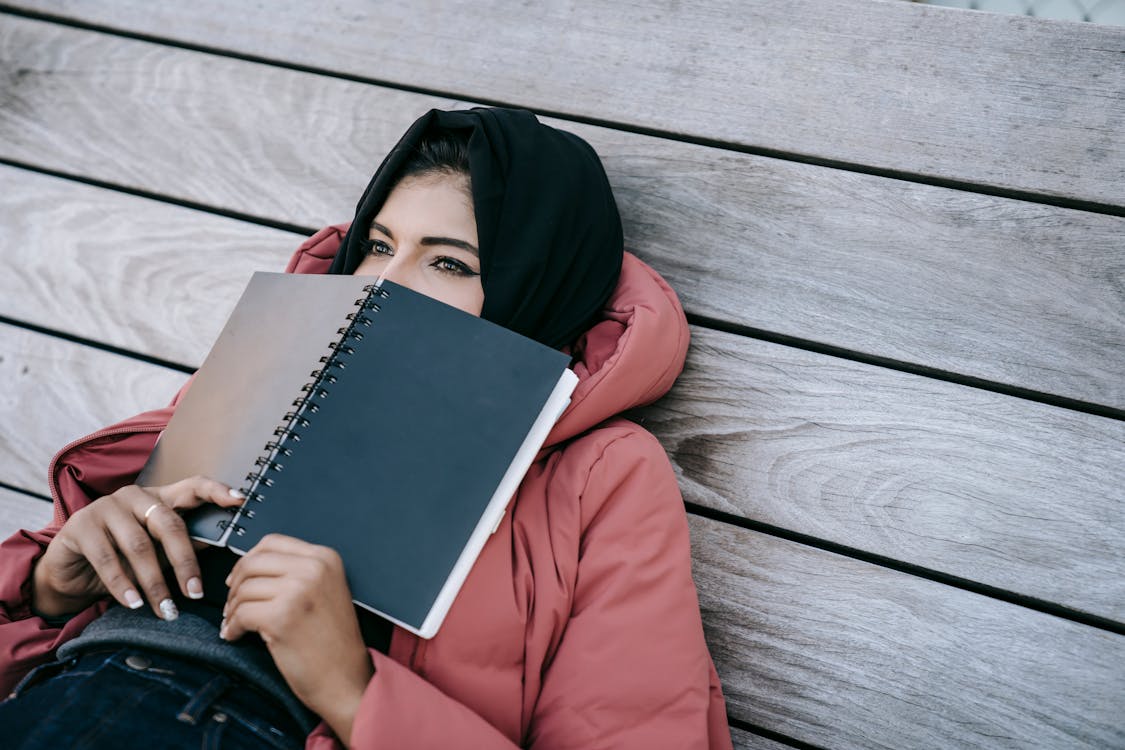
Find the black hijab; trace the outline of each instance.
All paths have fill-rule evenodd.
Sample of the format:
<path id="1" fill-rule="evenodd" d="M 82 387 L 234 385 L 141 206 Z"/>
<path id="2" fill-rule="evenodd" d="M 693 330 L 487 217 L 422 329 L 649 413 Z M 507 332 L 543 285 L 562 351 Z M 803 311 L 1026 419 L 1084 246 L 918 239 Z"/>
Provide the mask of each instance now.
<path id="1" fill-rule="evenodd" d="M 555 348 L 570 343 L 588 326 L 615 288 L 622 263 L 623 237 L 619 214 L 601 162 L 591 147 L 578 136 L 540 124 L 532 113 L 523 110 L 477 109 L 449 112 L 433 110 L 417 120 L 384 160 L 372 178 L 358 204 L 355 218 L 331 267 L 330 274 L 351 274 L 365 257 L 359 242 L 367 237 L 371 223 L 396 182 L 398 173 L 423 137 L 440 130 L 469 130 L 470 173 L 484 293 L 482 317 Z"/>

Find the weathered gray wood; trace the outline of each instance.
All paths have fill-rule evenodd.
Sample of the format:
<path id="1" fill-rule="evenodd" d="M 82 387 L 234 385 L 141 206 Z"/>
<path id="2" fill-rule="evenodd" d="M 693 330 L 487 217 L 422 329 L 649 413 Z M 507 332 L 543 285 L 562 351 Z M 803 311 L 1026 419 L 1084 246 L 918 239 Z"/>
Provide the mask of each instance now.
<path id="1" fill-rule="evenodd" d="M 676 466 L 686 500 L 781 527 L 1116 619 L 1125 617 L 1125 423 L 735 336 L 696 328 L 687 368 L 670 396 L 642 413 L 642 423 L 659 437 Z"/>
<path id="2" fill-rule="evenodd" d="M 0 207 L 0 222 L 5 238 L 5 273 L 0 275 L 0 315 L 183 364 L 199 366 L 254 270 L 281 271 L 304 236 L 0 165 L 0 192 L 6 196 Z"/>
<path id="3" fill-rule="evenodd" d="M 7 538 L 20 529 L 41 529 L 51 521 L 53 514 L 51 503 L 38 498 L 4 488 L 0 488 L 0 541 Z"/>
<path id="4" fill-rule="evenodd" d="M 273 220 L 315 227 L 351 218 L 359 195 L 384 155 L 414 119 L 430 107 L 454 107 L 455 101 L 415 95 L 59 26 L 2 15 L 0 48 L 4 50 L 0 97 L 0 155 L 7 158 Z"/>
<path id="5" fill-rule="evenodd" d="M 9 485 L 46 495 L 48 462 L 58 450 L 76 438 L 138 412 L 166 405 L 187 377 L 182 373 L 12 326 L 0 324 L 0 426 L 0 479 Z"/>
<path id="6" fill-rule="evenodd" d="M 190 3 L 137 0 L 107 4 L 90 0 L 26 0 L 14 3 L 113 27 L 417 87 L 746 145 L 999 187 L 1122 205 L 1121 185 L 1125 180 L 1125 66 L 1121 65 L 1125 28 L 1061 23 L 1016 16 L 970 14 L 898 1 L 852 0 L 847 2 L 715 0 L 707 3 L 607 3 L 589 0 L 528 4 L 458 0 L 422 5 L 351 0 L 335 4 L 331 13 L 309 3 L 232 4 L 214 0 Z"/>
<path id="7" fill-rule="evenodd" d="M 695 575 L 708 638 L 732 716 L 805 742 L 831 748 L 1105 748 L 1125 746 L 1125 637 L 1119 636 L 875 566 L 701 518 L 691 517 Z"/>
<path id="8" fill-rule="evenodd" d="M 625 219 L 629 242 L 667 278 L 691 313 L 945 371 L 1125 409 L 1125 249 L 1125 218 L 1103 216 L 800 165 L 787 164 L 667 144 L 644 158 L 624 143 L 605 152 Z"/>
<path id="9" fill-rule="evenodd" d="M 731 736 L 735 750 L 786 750 L 789 746 L 780 743 L 750 732 L 734 728 L 731 728 Z"/>
<path id="10" fill-rule="evenodd" d="M 862 352 L 1125 409 L 1125 298 L 1120 245 L 1125 219 L 1049 207 L 662 141 L 599 128 L 575 127 L 603 153 L 625 217 L 627 241 L 668 276 L 691 312 Z M 10 87 L 11 106 L 0 109 L 0 155 L 267 218 L 313 226 L 346 219 L 368 175 L 410 120 L 425 108 L 450 102 L 17 19 L 0 29 L 4 46 L 31 71 Z M 345 113 L 334 126 L 337 140 L 323 134 L 325 110 Z M 107 98 L 124 104 L 109 110 L 101 105 Z M 247 90 L 267 92 L 254 99 Z"/>

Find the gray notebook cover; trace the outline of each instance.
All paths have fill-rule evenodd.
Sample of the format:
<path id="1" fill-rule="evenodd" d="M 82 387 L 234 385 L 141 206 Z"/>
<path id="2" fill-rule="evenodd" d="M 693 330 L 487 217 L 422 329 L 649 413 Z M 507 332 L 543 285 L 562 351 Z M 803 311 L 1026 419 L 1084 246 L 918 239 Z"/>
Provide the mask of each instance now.
<path id="1" fill-rule="evenodd" d="M 564 354 L 388 281 L 370 298 L 379 308 L 364 311 L 354 329 L 362 338 L 348 338 L 336 354 L 332 347 L 373 281 L 370 277 L 258 274 L 254 276 L 154 450 L 138 482 L 158 485 L 200 473 L 249 492 L 248 513 L 233 519 L 230 511 L 211 507 L 187 516 L 192 536 L 245 553 L 266 533 L 283 533 L 335 548 L 342 555 L 355 602 L 421 635 L 432 636 L 533 457 L 567 403 L 576 380 Z M 303 403 L 303 386 L 313 383 L 328 356 L 334 363 Z"/>

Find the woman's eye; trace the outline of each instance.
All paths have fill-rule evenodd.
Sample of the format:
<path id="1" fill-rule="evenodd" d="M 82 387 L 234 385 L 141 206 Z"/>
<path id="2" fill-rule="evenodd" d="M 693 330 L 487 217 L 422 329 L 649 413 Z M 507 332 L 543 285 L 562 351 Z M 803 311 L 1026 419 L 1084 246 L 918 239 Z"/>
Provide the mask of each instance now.
<path id="1" fill-rule="evenodd" d="M 468 265 L 459 260 L 449 257 L 440 257 L 435 260 L 432 265 L 440 271 L 446 273 L 463 276 L 475 276 L 479 274 L 471 269 Z"/>
<path id="2" fill-rule="evenodd" d="M 389 244 L 384 241 L 376 239 L 369 239 L 365 241 L 366 251 L 367 255 L 379 255 L 394 256 L 394 250 Z"/>

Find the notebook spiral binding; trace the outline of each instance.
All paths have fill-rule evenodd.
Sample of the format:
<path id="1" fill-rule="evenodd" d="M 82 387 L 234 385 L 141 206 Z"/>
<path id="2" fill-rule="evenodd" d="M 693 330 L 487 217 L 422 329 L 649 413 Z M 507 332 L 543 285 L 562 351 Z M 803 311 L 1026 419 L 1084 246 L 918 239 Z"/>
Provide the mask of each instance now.
<path id="1" fill-rule="evenodd" d="M 329 354 L 320 358 L 321 367 L 310 373 L 311 381 L 302 385 L 299 396 L 292 402 L 293 410 L 285 413 L 281 424 L 272 432 L 275 439 L 266 443 L 262 454 L 255 461 L 256 470 L 245 475 L 246 486 L 238 489 L 247 499 L 239 509 L 231 511 L 232 518 L 218 522 L 219 528 L 241 536 L 246 533 L 246 528 L 240 521 L 254 518 L 255 511 L 250 504 L 263 502 L 267 497 L 262 488 L 268 489 L 274 485 L 274 475 L 284 470 L 283 460 L 293 454 L 295 446 L 289 443 L 300 443 L 300 430 L 310 426 L 312 417 L 320 408 L 315 399 L 323 400 L 330 395 L 329 386 L 337 382 L 338 377 L 332 370 L 346 370 L 346 357 L 355 353 L 354 343 L 364 339 L 362 328 L 370 327 L 374 321 L 367 313 L 381 310 L 378 300 L 390 298 L 389 292 L 376 283 L 362 287 L 367 296 L 354 301 L 357 311 L 346 314 L 347 324 L 337 330 L 338 338 L 328 344 Z"/>

